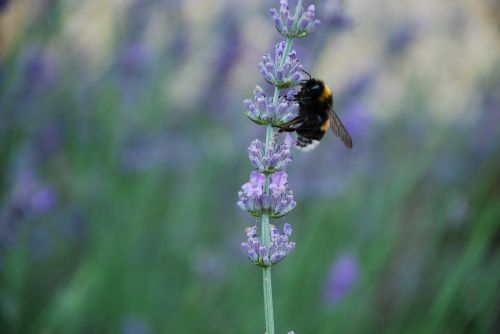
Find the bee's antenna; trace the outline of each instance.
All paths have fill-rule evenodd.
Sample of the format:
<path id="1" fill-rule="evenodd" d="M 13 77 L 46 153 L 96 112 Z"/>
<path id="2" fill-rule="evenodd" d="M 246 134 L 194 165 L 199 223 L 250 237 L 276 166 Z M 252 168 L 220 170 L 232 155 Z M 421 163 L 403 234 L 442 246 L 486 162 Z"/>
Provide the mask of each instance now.
<path id="1" fill-rule="evenodd" d="M 312 77 L 311 74 L 305 70 L 303 68 L 302 71 L 303 72 L 309 76 L 309 81 Z"/>

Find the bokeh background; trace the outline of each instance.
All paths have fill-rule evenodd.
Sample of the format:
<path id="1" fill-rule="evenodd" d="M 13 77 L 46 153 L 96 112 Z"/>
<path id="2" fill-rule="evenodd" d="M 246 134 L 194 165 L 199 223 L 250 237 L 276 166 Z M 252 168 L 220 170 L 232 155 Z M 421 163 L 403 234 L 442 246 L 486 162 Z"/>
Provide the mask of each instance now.
<path id="1" fill-rule="evenodd" d="M 258 74 L 257 63 L 280 39 L 267 14 L 270 6 L 279 7 L 279 1 L 55 0 L 1 0 L 0 5 L 0 333 L 264 333 L 261 272 L 244 257 L 239 246 L 245 236 L 243 230 L 256 222 L 236 207 L 237 193 L 252 169 L 245 152 L 252 138 L 263 138 L 265 130 L 243 117 L 242 99 L 250 97 L 256 83 L 272 91 Z M 288 179 L 299 206 L 276 224 L 290 223 L 294 228 L 295 252 L 273 270 L 275 316 L 278 333 L 417 333 L 500 333 L 500 2 L 496 0 L 421 0 L 409 1 L 373 0 L 313 1 L 322 24 L 317 32 L 293 44 L 306 69 L 333 86 L 336 110 L 352 134 L 355 148 L 348 150 L 330 133 L 312 153 L 295 152 Z"/>

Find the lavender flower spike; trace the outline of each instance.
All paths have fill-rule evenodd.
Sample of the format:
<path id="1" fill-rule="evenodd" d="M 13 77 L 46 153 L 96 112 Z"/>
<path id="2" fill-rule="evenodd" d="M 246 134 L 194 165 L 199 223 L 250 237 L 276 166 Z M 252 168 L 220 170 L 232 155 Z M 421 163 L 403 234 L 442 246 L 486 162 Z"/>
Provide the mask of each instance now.
<path id="1" fill-rule="evenodd" d="M 296 8 L 293 14 L 289 11 L 288 2 L 287 0 L 280 0 L 280 8 L 279 12 L 275 9 L 270 9 L 270 14 L 277 30 L 280 34 L 288 38 L 292 38 L 303 37 L 316 30 L 321 21 L 315 18 L 315 5 L 310 5 L 305 13 L 301 3 L 302 1 L 299 0 Z"/>
<path id="2" fill-rule="evenodd" d="M 261 62 L 259 64 L 259 68 L 260 72 L 266 81 L 279 88 L 287 88 L 298 85 L 304 78 L 303 68 L 296 56 L 296 52 L 294 50 L 290 51 L 285 59 L 285 63 L 281 67 L 281 60 L 285 51 L 285 42 L 283 41 L 275 45 L 275 50 L 274 57 L 270 54 L 264 55 Z"/>
<path id="3" fill-rule="evenodd" d="M 289 242 L 288 238 L 291 234 L 292 229 L 289 224 L 285 224 L 284 228 L 282 233 L 272 225 L 270 225 L 270 243 L 268 247 L 264 246 L 262 240 L 258 237 L 256 232 L 257 228 L 255 226 L 246 228 L 245 232 L 246 232 L 248 238 L 247 241 L 241 244 L 242 249 L 248 258 L 255 264 L 262 267 L 269 267 L 285 258 L 288 254 L 294 250 L 295 246 L 295 242 Z"/>
<path id="4" fill-rule="evenodd" d="M 295 102 L 290 101 L 285 97 L 281 97 L 277 106 L 273 103 L 273 99 L 266 96 L 260 86 L 256 86 L 254 93 L 254 101 L 246 99 L 242 102 L 247 110 L 243 113 L 257 124 L 261 125 L 265 124 L 275 126 L 280 126 L 290 121 L 298 115 L 299 105 Z"/>
<path id="5" fill-rule="evenodd" d="M 244 114 L 256 124 L 266 125 L 265 143 L 255 138 L 247 149 L 250 161 L 255 168 L 251 173 L 249 182 L 244 184 L 238 194 L 239 199 L 237 205 L 259 219 L 261 235 L 257 236 L 257 226 L 246 228 L 247 239 L 240 246 L 251 262 L 263 268 L 263 283 L 265 330 L 266 334 L 275 334 L 272 290 L 271 267 L 286 257 L 295 247 L 295 243 L 288 240 L 293 232 L 290 224 L 284 224 L 282 231 L 270 224 L 270 219 L 281 218 L 297 206 L 292 192 L 288 186 L 288 176 L 285 171 L 292 159 L 290 149 L 294 144 L 291 136 L 287 136 L 281 145 L 277 142 L 281 132 L 276 130 L 297 117 L 299 113 L 299 105 L 294 100 L 294 89 L 289 90 L 287 96 L 283 96 L 282 89 L 298 85 L 304 78 L 303 68 L 297 58 L 295 51 L 291 50 L 294 38 L 304 36 L 316 29 L 320 21 L 315 18 L 315 6 L 311 5 L 304 11 L 301 0 L 297 0 L 297 5 L 293 14 L 289 10 L 287 0 L 280 0 L 280 10 L 271 9 L 270 14 L 279 33 L 286 37 L 285 41 L 276 44 L 274 53 L 264 55 L 259 65 L 260 72 L 266 81 L 274 87 L 274 95 L 267 97 L 262 88 L 257 86 L 254 92 L 254 99 L 245 99 L 243 103 L 245 108 Z M 292 330 L 287 334 L 295 334 Z"/>

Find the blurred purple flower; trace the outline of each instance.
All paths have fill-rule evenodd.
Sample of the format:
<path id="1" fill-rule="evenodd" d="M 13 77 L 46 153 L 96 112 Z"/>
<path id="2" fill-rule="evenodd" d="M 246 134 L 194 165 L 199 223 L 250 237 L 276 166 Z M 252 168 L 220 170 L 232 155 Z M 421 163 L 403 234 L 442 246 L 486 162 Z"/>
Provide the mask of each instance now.
<path id="1" fill-rule="evenodd" d="M 365 94 L 368 90 L 374 83 L 377 78 L 378 74 L 376 70 L 371 69 L 354 76 L 347 84 L 345 88 L 337 95 L 341 97 L 342 106 L 343 106 L 349 103 L 353 100 L 357 100 L 361 95 Z"/>
<path id="2" fill-rule="evenodd" d="M 344 4 L 341 0 L 334 0 L 328 2 L 324 4 L 323 14 L 322 19 L 326 25 L 329 25 L 338 30 L 345 29 L 352 26 L 354 22 L 353 18 L 346 12 Z"/>
<path id="3" fill-rule="evenodd" d="M 234 86 L 230 75 L 237 64 L 243 51 L 241 20 L 239 20 L 237 15 L 234 15 L 239 9 L 235 3 L 227 3 L 224 10 L 221 13 L 218 19 L 219 24 L 216 25 L 216 31 L 213 42 L 214 45 L 213 52 L 207 55 L 208 69 L 207 73 L 209 77 L 208 83 L 206 85 L 212 89 L 206 89 L 199 95 L 198 102 L 206 110 L 212 115 L 209 116 L 224 122 L 232 122 L 232 118 L 238 115 L 233 113 L 236 101 L 234 97 Z M 184 43 L 189 40 L 186 32 L 182 32 L 178 35 L 184 36 Z M 183 63 L 184 58 L 178 60 Z"/>
<path id="4" fill-rule="evenodd" d="M 31 206 L 32 212 L 37 213 L 45 213 L 49 211 L 54 207 L 57 200 L 57 195 L 53 187 L 49 186 L 45 186 L 40 189 L 36 191 L 32 195 L 31 202 Z"/>
<path id="5" fill-rule="evenodd" d="M 386 47 L 387 54 L 392 55 L 397 55 L 405 51 L 417 37 L 417 25 L 412 22 L 406 22 L 392 31 L 389 35 Z"/>
<path id="6" fill-rule="evenodd" d="M 341 255 L 332 263 L 327 281 L 323 293 L 324 300 L 328 303 L 337 303 L 346 295 L 351 291 L 359 276 L 359 267 L 357 258 L 352 254 L 348 253 Z"/>
<path id="7" fill-rule="evenodd" d="M 54 122 L 52 122 L 45 126 L 39 129 L 37 135 L 36 133 L 33 139 L 33 144 L 32 144 L 35 155 L 39 161 L 44 161 L 58 150 L 61 146 L 62 137 L 61 130 L 60 126 Z"/>
<path id="8" fill-rule="evenodd" d="M 55 205 L 57 198 L 55 189 L 49 185 L 41 185 L 32 172 L 27 170 L 24 170 L 19 173 L 15 179 L 10 198 L 10 206 L 23 213 L 32 213 L 41 214 L 50 211 Z"/>
<path id="9" fill-rule="evenodd" d="M 227 10 L 222 13 L 221 17 L 220 33 L 218 34 L 222 45 L 218 48 L 219 52 L 216 59 L 214 69 L 215 67 L 214 79 L 220 82 L 227 79 L 229 72 L 238 61 L 239 57 L 242 52 L 242 45 L 241 28 L 237 16 L 233 15 L 234 11 L 239 10 L 233 6 L 227 6 Z"/>
<path id="10" fill-rule="evenodd" d="M 138 132 L 129 135 L 121 150 L 120 156 L 124 170 L 133 172 L 150 170 L 158 167 L 165 166 L 173 170 L 181 171 L 190 166 L 198 160 L 204 151 L 203 147 L 199 143 L 193 142 L 192 138 L 183 133 L 174 133 L 170 132 L 157 135 L 147 135 Z"/>
<path id="11" fill-rule="evenodd" d="M 342 116 L 344 124 L 350 133 L 353 138 L 361 138 L 367 135 L 374 122 L 374 118 L 368 106 L 362 101 L 354 101 L 347 106 L 343 108 L 342 112 Z"/>
<path id="12" fill-rule="evenodd" d="M 119 66 L 121 74 L 125 77 L 130 78 L 135 78 L 143 75 L 146 71 L 151 60 L 151 53 L 142 42 L 136 41 L 126 45 L 121 52 L 119 56 Z"/>
<path id="13" fill-rule="evenodd" d="M 190 41 L 190 27 L 188 23 L 182 18 L 182 15 L 178 15 L 179 22 L 175 25 L 176 31 L 171 41 L 166 52 L 166 57 L 173 66 L 175 66 L 179 63 L 184 61 L 189 51 L 191 46 Z"/>
<path id="14" fill-rule="evenodd" d="M 24 56 L 24 84 L 25 90 L 29 93 L 35 92 L 46 88 L 52 84 L 56 78 L 56 62 L 43 50 L 33 48 L 28 49 L 28 50 Z"/>
<path id="15" fill-rule="evenodd" d="M 129 316 L 124 319 L 123 319 L 121 327 L 121 334 L 146 334 L 150 333 L 149 327 L 148 326 L 143 319 L 133 316 Z"/>

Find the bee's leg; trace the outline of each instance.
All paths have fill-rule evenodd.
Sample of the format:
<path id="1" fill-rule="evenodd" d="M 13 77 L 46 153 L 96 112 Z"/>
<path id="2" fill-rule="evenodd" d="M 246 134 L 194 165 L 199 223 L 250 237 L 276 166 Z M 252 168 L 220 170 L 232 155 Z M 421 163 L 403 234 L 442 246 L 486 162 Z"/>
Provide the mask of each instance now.
<path id="1" fill-rule="evenodd" d="M 293 125 L 295 125 L 303 122 L 303 121 L 302 117 L 298 116 L 289 122 L 279 126 L 274 126 L 280 130 L 276 131 L 279 133 L 286 132 L 293 132 L 297 130 L 297 127 L 293 127 Z"/>

